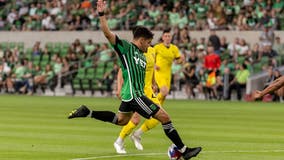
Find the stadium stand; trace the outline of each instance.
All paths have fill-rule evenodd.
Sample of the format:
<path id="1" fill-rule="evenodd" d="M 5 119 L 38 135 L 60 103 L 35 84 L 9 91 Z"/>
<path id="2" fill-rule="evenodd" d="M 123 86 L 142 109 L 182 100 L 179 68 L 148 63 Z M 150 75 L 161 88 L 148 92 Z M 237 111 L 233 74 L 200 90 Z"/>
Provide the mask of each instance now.
<path id="1" fill-rule="evenodd" d="M 284 64 L 284 46 L 282 37 L 277 35 L 275 31 L 284 29 L 283 1 L 276 0 L 271 4 L 264 1 L 252 1 L 252 4 L 245 1 L 216 1 L 212 4 L 208 1 L 159 1 L 155 0 L 145 1 L 140 0 L 136 1 L 118 0 L 114 5 L 114 1 L 109 1 L 109 25 L 116 30 L 127 30 L 136 25 L 143 25 L 155 30 L 161 30 L 171 26 L 173 33 L 173 43 L 177 45 L 185 56 L 187 63 L 183 66 L 174 66 L 176 78 L 173 82 L 172 92 L 185 94 L 186 98 L 205 98 L 227 99 L 223 96 L 218 96 L 218 89 L 228 87 L 225 81 L 226 74 L 225 70 L 229 69 L 234 76 L 240 76 L 240 67 L 244 63 L 252 76 L 264 71 L 270 67 L 276 68 Z M 1 75 L 0 84 L 0 91 L 8 93 L 40 94 L 38 88 L 42 88 L 42 93 L 49 89 L 54 93 L 61 89 L 72 95 L 89 93 L 93 95 L 97 90 L 102 94 L 112 95 L 115 91 L 116 59 L 113 52 L 108 44 L 90 39 L 83 41 L 75 38 L 73 42 L 41 41 L 33 41 L 33 46 L 25 46 L 25 42 L 0 41 L 0 57 L 1 61 L 0 70 Z M 97 14 L 94 8 L 96 1 L 64 0 L 39 1 L 27 0 L 23 1 L 13 0 L 1 2 L 0 21 L 0 30 L 5 31 L 65 31 L 98 30 Z M 220 36 L 218 32 L 199 39 L 188 34 L 193 30 L 209 30 L 219 30 L 243 31 L 248 30 L 259 31 L 260 34 L 255 36 L 255 43 L 251 43 L 246 39 L 251 37 L 234 37 L 235 41 L 226 41 L 231 37 L 227 34 Z M 214 53 L 220 57 L 221 63 L 212 80 L 208 78 L 212 70 L 204 68 L 204 58 L 207 54 L 208 46 L 214 46 Z M 183 86 L 187 80 L 182 71 L 189 65 L 195 67 L 199 84 L 191 89 L 198 94 L 186 95 Z M 15 82 L 19 76 L 33 87 L 32 93 L 25 87 L 15 89 Z M 25 62 L 24 75 L 18 75 L 18 68 L 21 61 Z M 35 77 L 40 75 L 47 78 L 40 84 L 35 83 Z M 52 73 L 45 71 L 46 66 L 51 66 Z M 71 88 L 71 92 L 65 90 L 66 86 Z M 202 77 L 198 74 L 204 70 Z M 31 76 L 24 77 L 25 73 Z M 229 94 L 224 91 L 224 95 Z M 208 85 L 210 80 L 210 88 Z"/>
<path id="2" fill-rule="evenodd" d="M 262 25 L 269 23 L 277 30 L 283 30 L 283 20 L 284 18 L 283 13 L 284 3 L 282 0 L 268 1 L 263 0 L 259 1 L 228 0 L 224 1 L 216 0 L 212 1 L 208 0 L 194 1 L 192 0 L 188 1 L 184 0 L 180 1 L 140 0 L 122 0 L 114 1 L 108 0 L 109 10 L 108 9 L 109 18 L 108 22 L 111 29 L 119 30 L 130 29 L 136 25 L 143 25 L 153 29 L 163 29 L 167 27 L 172 27 L 177 26 L 181 29 L 186 27 L 192 30 L 215 29 L 240 30 L 256 30 L 260 29 Z M 22 31 L 37 30 L 98 30 L 98 20 L 95 8 L 96 0 L 52 0 L 48 1 L 42 0 L 12 0 L 10 1 L 4 0 L 0 7 L 0 30 L 18 30 Z"/>

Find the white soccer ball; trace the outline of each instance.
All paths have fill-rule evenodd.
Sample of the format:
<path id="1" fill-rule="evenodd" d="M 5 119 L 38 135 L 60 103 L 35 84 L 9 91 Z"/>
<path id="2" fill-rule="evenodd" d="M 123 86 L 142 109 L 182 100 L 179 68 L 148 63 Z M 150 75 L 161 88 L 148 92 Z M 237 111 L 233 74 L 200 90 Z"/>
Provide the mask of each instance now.
<path id="1" fill-rule="evenodd" d="M 181 151 L 180 153 L 178 149 L 173 143 L 168 149 L 168 156 L 170 160 L 180 160 L 182 156 Z"/>

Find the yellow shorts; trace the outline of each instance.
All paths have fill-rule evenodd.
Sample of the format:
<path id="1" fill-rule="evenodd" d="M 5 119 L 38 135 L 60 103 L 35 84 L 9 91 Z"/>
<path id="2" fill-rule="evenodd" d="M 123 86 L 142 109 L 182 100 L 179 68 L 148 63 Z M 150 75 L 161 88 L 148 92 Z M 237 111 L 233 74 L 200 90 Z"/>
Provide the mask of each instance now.
<path id="1" fill-rule="evenodd" d="M 160 103 L 160 102 L 157 97 L 154 93 L 151 87 L 151 90 L 149 87 L 148 89 L 144 89 L 144 90 L 146 97 L 153 101 L 153 102 L 159 106 L 161 106 Z"/>
<path id="2" fill-rule="evenodd" d="M 171 77 L 166 76 L 166 77 L 161 76 L 157 75 L 155 75 L 155 79 L 158 86 L 160 88 L 164 86 L 165 86 L 169 87 L 167 88 L 170 89 L 171 83 Z"/>

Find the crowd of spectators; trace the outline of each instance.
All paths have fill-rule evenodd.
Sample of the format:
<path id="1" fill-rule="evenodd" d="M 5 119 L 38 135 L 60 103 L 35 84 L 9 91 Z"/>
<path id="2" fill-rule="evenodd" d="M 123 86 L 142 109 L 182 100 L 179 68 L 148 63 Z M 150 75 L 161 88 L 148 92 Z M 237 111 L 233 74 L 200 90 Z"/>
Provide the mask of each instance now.
<path id="1" fill-rule="evenodd" d="M 284 26 L 280 20 L 283 16 L 284 1 L 278 0 L 273 1 L 255 0 L 249 0 L 235 1 L 231 0 L 221 1 L 217 0 L 183 1 L 140 0 L 134 1 L 119 0 L 115 1 L 108 1 L 109 9 L 107 15 L 110 28 L 124 30 L 136 25 L 143 25 L 152 29 L 161 30 L 168 27 L 172 28 L 173 37 L 171 42 L 176 44 L 187 61 L 182 65 L 173 63 L 173 90 L 184 88 L 188 97 L 203 98 L 230 99 L 233 90 L 237 90 L 237 99 L 242 100 L 242 89 L 246 87 L 246 81 L 250 75 L 270 68 L 275 69 L 284 62 L 284 45 L 279 36 L 275 35 L 274 31 Z M 115 55 L 108 44 L 95 44 L 91 39 L 84 43 L 77 39 L 71 44 L 66 43 L 56 44 L 47 43 L 43 45 L 37 41 L 32 48 L 26 48 L 15 45 L 5 46 L 0 44 L 0 90 L 10 93 L 26 93 L 33 94 L 39 86 L 56 86 L 59 80 L 61 86 L 71 83 L 78 73 L 78 68 L 97 67 L 99 62 L 106 62 L 115 61 Z M 79 0 L 44 0 L 40 1 L 26 0 L 14 0 L 10 1 L 2 0 L 0 4 L 0 30 L 7 30 L 98 30 L 98 17 L 94 6 L 97 1 Z M 226 36 L 219 37 L 217 29 L 244 30 L 260 30 L 259 41 L 250 45 L 244 37 L 235 37 L 233 42 L 228 42 Z M 197 39 L 190 36 L 189 30 L 202 30 L 210 28 L 210 36 Z M 107 88 L 111 92 L 116 70 L 112 70 L 105 74 L 102 81 L 109 82 Z"/>
<path id="2" fill-rule="evenodd" d="M 23 51 L 19 51 L 16 44 L 15 48 L 3 47 L 0 45 L 0 91 L 8 93 L 15 93 L 32 94 L 36 92 L 40 86 L 43 91 L 48 87 L 54 91 L 55 87 L 58 86 L 64 87 L 65 84 L 70 84 L 72 80 L 76 77 L 79 68 L 96 68 L 97 64 L 100 63 L 115 62 L 114 52 L 110 48 L 108 44 L 94 44 L 91 39 L 84 43 L 77 39 L 71 44 L 58 43 L 52 44 L 47 43 L 42 47 L 40 42 L 36 42 L 32 48 L 27 48 Z M 110 70 L 102 77 L 101 81 L 112 82 L 115 76 L 110 75 L 114 72 Z"/>
<path id="3" fill-rule="evenodd" d="M 232 91 L 237 90 L 237 99 L 241 100 L 243 98 L 242 91 L 246 86 L 246 82 L 249 76 L 260 71 L 265 71 L 270 68 L 277 69 L 284 62 L 284 44 L 279 36 L 274 34 L 273 29 L 267 25 L 260 33 L 258 42 L 254 44 L 249 44 L 243 37 L 235 37 L 233 42 L 228 42 L 226 37 L 219 37 L 218 32 L 211 30 L 209 37 L 203 37 L 199 39 L 190 36 L 188 30 L 176 27 L 172 29 L 173 36 L 172 43 L 176 44 L 185 58 L 185 63 L 181 65 L 174 63 L 172 69 L 173 73 L 172 90 L 184 89 L 189 98 L 203 98 L 230 99 Z M 79 68 L 96 68 L 100 63 L 115 62 L 115 54 L 108 44 L 103 44 L 94 43 L 91 39 L 86 42 L 81 42 L 78 38 L 72 43 L 51 43 L 41 44 L 41 42 L 35 42 L 33 47 L 24 49 L 15 44 L 6 46 L 2 42 L 0 45 L 0 76 L 0 90 L 10 93 L 27 93 L 32 94 L 36 91 L 38 87 L 46 86 L 50 86 L 54 87 L 58 85 L 62 87 L 66 84 L 70 84 L 77 76 Z M 102 82 L 109 82 L 107 88 L 111 94 L 114 88 L 112 83 L 115 82 L 115 70 L 111 70 L 102 77 Z"/>
<path id="4" fill-rule="evenodd" d="M 205 98 L 230 100 L 233 91 L 236 91 L 238 100 L 242 100 L 248 78 L 251 75 L 261 71 L 265 71 L 269 68 L 277 69 L 280 66 L 284 64 L 284 44 L 279 36 L 275 34 L 271 26 L 265 26 L 258 36 L 259 40 L 257 43 L 251 44 L 247 42 L 245 38 L 241 37 L 235 37 L 233 42 L 228 42 L 226 36 L 220 37 L 215 30 L 210 30 L 210 37 L 203 37 L 199 39 L 190 36 L 184 29 L 174 32 L 173 38 L 173 42 L 178 45 L 182 53 L 186 58 L 186 63 L 182 66 L 178 67 L 174 62 L 173 67 L 173 83 L 174 89 L 183 89 L 182 85 L 186 85 L 184 86 L 188 98 Z"/>
<path id="5" fill-rule="evenodd" d="M 198 0 L 200 1 L 192 0 L 108 0 L 108 10 L 106 15 L 108 16 L 108 23 L 111 29 L 118 30 L 130 29 L 136 25 L 143 25 L 155 30 L 162 30 L 166 28 L 177 26 L 180 29 L 186 28 L 192 30 L 216 29 L 237 30 L 260 30 L 264 25 L 269 25 L 276 30 L 283 30 L 283 22 L 284 16 L 283 12 L 284 4 L 283 0 Z M 17 30 L 21 31 L 38 30 L 48 30 L 52 31 L 57 30 L 97 30 L 99 26 L 98 17 L 96 10 L 96 0 L 8 0 L 1 0 L 0 7 L 0 30 Z"/>

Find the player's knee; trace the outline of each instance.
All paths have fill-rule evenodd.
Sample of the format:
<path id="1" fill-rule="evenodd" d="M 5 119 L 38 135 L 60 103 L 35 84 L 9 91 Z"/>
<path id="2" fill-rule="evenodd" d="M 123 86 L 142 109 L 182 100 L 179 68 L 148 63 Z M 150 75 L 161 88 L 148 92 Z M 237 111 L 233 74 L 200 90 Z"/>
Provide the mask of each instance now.
<path id="1" fill-rule="evenodd" d="M 154 116 L 154 118 L 158 120 L 163 124 L 169 122 L 170 120 L 171 122 L 170 117 L 163 109 L 160 109 Z"/>
<path id="2" fill-rule="evenodd" d="M 136 116 L 131 119 L 131 120 L 134 125 L 138 125 L 140 122 L 140 116 Z"/>
<path id="3" fill-rule="evenodd" d="M 165 86 L 161 88 L 160 91 L 163 96 L 167 96 L 169 92 L 169 89 Z"/>

